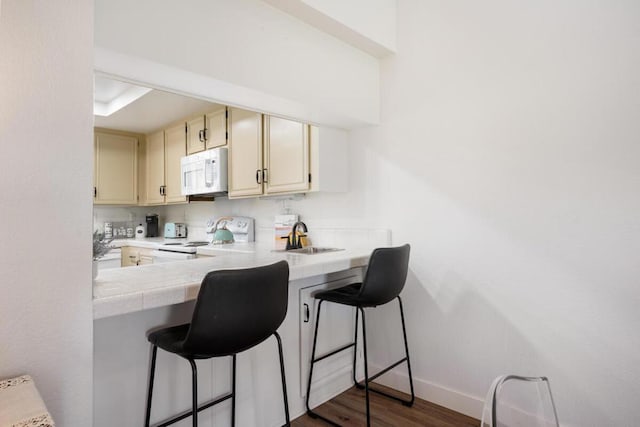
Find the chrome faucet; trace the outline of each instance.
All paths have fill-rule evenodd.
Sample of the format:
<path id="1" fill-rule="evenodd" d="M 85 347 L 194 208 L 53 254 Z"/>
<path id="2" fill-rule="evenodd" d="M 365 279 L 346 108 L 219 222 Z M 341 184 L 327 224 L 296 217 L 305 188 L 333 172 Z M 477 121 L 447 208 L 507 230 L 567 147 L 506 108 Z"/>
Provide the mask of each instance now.
<path id="1" fill-rule="evenodd" d="M 305 234 L 308 232 L 306 224 L 302 221 L 298 221 L 293 225 L 291 234 L 292 234 L 291 240 L 287 239 L 287 243 L 286 250 L 299 249 L 303 247 L 300 238 L 298 238 L 297 233 L 298 227 L 301 226 Z"/>

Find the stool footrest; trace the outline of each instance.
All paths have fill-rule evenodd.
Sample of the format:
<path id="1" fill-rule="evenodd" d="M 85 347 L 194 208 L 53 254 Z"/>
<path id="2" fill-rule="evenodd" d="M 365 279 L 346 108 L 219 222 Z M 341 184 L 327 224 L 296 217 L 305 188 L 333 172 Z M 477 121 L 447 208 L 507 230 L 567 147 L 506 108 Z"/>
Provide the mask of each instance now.
<path id="1" fill-rule="evenodd" d="M 404 405 L 407 406 L 411 406 L 414 402 L 414 400 L 413 396 L 410 400 L 406 400 L 377 389 L 371 387 L 371 384 L 369 384 L 369 391 L 372 392 L 376 393 L 400 402 Z M 364 389 L 365 387 L 363 383 L 356 383 L 356 387 L 360 389 Z"/>
<path id="2" fill-rule="evenodd" d="M 407 360 L 407 358 L 406 357 L 384 369 L 372 376 L 368 378 L 369 383 L 370 382 L 376 379 L 389 371 Z"/>
<path id="3" fill-rule="evenodd" d="M 355 343 L 350 343 L 326 354 L 317 358 L 311 361 L 314 363 L 318 362 L 322 360 L 338 353 L 342 351 L 351 347 L 355 346 Z"/>
<path id="4" fill-rule="evenodd" d="M 155 427 L 165 427 L 175 423 L 191 416 L 192 414 L 192 410 L 188 410 L 172 418 L 154 426 Z M 224 401 L 233 397 L 232 393 L 228 394 L 220 397 L 207 402 L 197 407 L 197 412 L 204 410 Z"/>

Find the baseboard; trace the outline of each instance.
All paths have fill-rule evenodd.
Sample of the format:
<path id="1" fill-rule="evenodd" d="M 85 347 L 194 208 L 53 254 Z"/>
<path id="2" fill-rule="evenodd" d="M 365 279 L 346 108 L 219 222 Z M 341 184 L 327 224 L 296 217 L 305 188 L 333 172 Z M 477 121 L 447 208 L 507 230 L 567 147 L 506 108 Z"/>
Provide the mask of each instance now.
<path id="1" fill-rule="evenodd" d="M 484 399 L 466 394 L 422 379 L 417 378 L 413 376 L 414 389 L 416 396 L 422 399 L 439 405 L 477 419 L 481 419 Z M 401 369 L 397 368 L 374 381 L 378 383 L 409 394 L 408 375 Z M 369 370 L 373 373 L 378 372 L 384 368 L 383 366 L 372 365 Z"/>

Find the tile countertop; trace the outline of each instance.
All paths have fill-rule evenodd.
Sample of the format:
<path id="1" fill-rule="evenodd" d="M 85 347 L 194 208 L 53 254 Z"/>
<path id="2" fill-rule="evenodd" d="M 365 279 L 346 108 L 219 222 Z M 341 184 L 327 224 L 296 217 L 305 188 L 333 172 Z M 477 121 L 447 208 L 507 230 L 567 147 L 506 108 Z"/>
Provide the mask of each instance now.
<path id="1" fill-rule="evenodd" d="M 296 280 L 345 270 L 366 265 L 374 247 L 349 248 L 345 250 L 313 255 L 273 252 L 270 246 L 266 247 L 255 243 L 238 244 L 198 247 L 198 254 L 207 256 L 196 259 L 157 264 L 102 270 L 94 281 L 93 290 L 94 320 L 192 300 L 196 298 L 202 280 L 208 272 L 221 269 L 248 268 L 270 264 L 282 260 L 287 260 L 290 267 L 290 280 Z M 151 241 L 147 240 L 123 240 L 119 246 L 156 247 L 164 243 L 164 238 Z"/>

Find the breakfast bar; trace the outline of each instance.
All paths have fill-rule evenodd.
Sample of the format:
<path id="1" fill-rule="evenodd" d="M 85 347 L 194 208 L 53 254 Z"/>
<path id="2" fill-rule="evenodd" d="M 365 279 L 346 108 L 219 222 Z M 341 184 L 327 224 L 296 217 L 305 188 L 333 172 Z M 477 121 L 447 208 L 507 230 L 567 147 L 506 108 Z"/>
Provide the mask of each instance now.
<path id="1" fill-rule="evenodd" d="M 143 425 L 150 350 L 146 337 L 148 331 L 158 327 L 189 322 L 202 279 L 209 271 L 257 267 L 284 260 L 289 263 L 290 277 L 287 315 L 278 332 L 282 336 L 289 403 L 292 419 L 304 413 L 304 401 L 313 317 L 313 292 L 360 281 L 373 247 L 348 248 L 338 251 L 312 255 L 273 251 L 255 243 L 199 247 L 196 259 L 128 268 L 118 268 L 101 271 L 94 283 L 94 426 Z M 237 401 L 236 418 L 238 426 L 279 426 L 283 420 L 278 362 L 274 342 L 267 340 L 251 350 L 238 355 Z M 172 415 L 190 408 L 191 385 L 189 379 L 189 364 L 175 355 L 160 353 L 157 360 L 157 370 L 163 374 L 156 376 L 152 425 Z M 350 375 L 339 375 L 352 368 L 353 352 L 346 352 L 343 358 L 334 362 L 324 373 L 320 369 L 312 385 L 314 406 L 351 387 Z M 230 357 L 198 361 L 198 371 L 203 375 L 198 385 L 198 394 L 204 402 L 228 392 L 230 385 Z M 352 309 L 337 308 L 328 315 L 330 322 L 345 322 L 340 334 L 328 334 L 319 340 L 327 349 L 353 338 L 353 313 Z M 200 425 L 228 425 L 231 404 L 224 403 L 199 414 Z M 190 425 L 188 419 L 174 425 Z"/>

